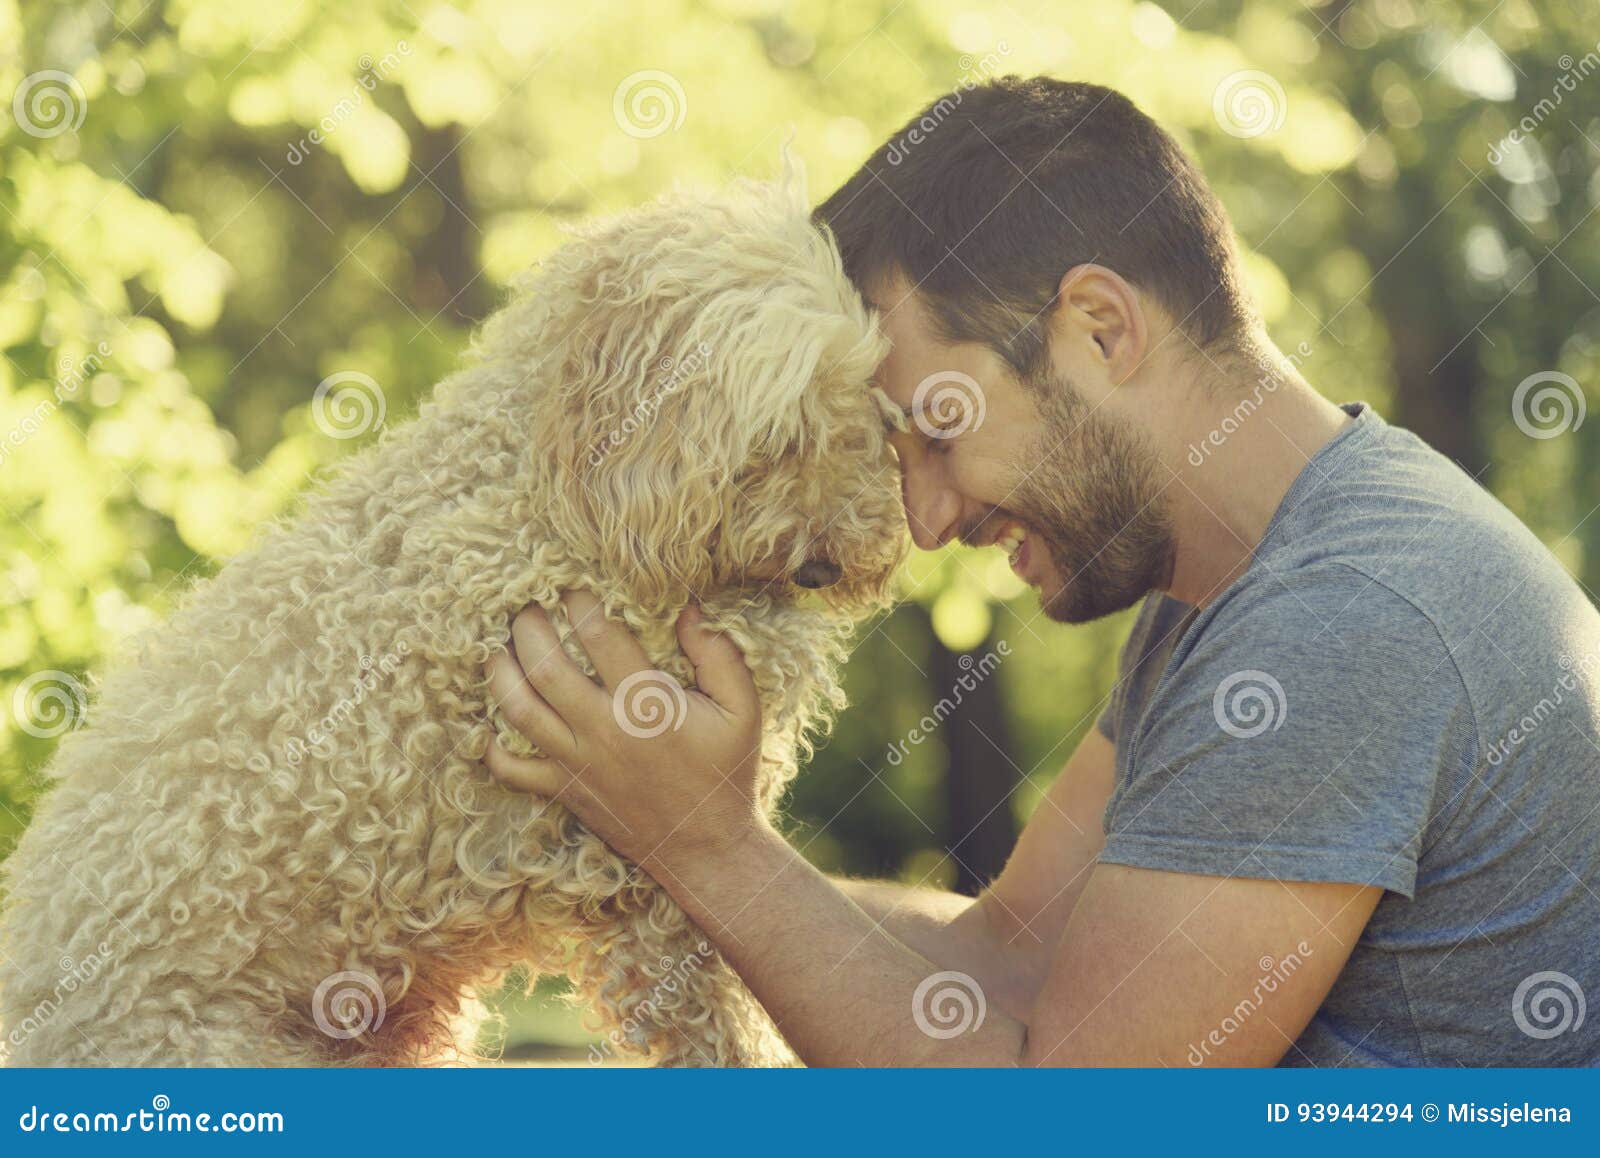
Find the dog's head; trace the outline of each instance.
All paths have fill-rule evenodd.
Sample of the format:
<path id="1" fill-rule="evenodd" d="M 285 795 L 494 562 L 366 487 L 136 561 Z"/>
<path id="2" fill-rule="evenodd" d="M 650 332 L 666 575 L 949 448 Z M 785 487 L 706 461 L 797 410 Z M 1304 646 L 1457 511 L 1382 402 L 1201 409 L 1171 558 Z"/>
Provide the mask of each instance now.
<path id="1" fill-rule="evenodd" d="M 637 607 L 666 609 L 739 592 L 786 601 L 815 589 L 834 610 L 855 615 L 881 603 L 906 544 L 897 473 L 869 381 L 888 347 L 847 278 L 832 242 L 809 222 L 801 180 L 791 170 L 777 183 L 742 181 L 715 195 L 675 195 L 586 228 L 542 264 L 516 303 L 491 322 L 480 345 L 486 354 L 525 366 L 534 383 L 541 444 L 534 448 L 540 494 L 560 496 L 545 514 L 559 538 L 588 554 L 597 573 Z"/>

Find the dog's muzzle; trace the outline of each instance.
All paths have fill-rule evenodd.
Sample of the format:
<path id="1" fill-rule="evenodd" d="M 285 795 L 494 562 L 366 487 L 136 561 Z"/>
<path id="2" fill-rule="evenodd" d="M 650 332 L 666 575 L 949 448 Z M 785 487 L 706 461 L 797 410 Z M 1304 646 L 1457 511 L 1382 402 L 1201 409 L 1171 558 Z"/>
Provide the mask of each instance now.
<path id="1" fill-rule="evenodd" d="M 819 589 L 831 586 L 838 582 L 842 576 L 842 569 L 837 563 L 823 559 L 811 559 L 802 564 L 795 573 L 794 580 L 799 587 L 810 589 Z"/>

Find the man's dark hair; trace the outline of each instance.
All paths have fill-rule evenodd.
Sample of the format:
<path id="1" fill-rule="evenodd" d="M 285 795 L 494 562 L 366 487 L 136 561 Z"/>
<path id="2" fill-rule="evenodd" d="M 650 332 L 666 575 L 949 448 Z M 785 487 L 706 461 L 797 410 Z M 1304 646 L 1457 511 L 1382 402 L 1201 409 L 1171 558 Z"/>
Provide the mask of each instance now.
<path id="1" fill-rule="evenodd" d="M 1156 299 L 1200 348 L 1228 346 L 1253 316 L 1240 280 L 1230 221 L 1200 172 L 1171 137 L 1124 96 L 1108 87 L 1049 79 L 1007 77 L 949 92 L 914 117 L 814 212 L 814 220 L 834 233 L 852 282 L 868 292 L 884 277 L 900 273 L 917 288 L 945 340 L 984 342 L 1006 359 L 1023 379 L 1032 380 L 1047 368 L 1046 321 L 1066 270 L 1088 261 L 1107 266 Z"/>

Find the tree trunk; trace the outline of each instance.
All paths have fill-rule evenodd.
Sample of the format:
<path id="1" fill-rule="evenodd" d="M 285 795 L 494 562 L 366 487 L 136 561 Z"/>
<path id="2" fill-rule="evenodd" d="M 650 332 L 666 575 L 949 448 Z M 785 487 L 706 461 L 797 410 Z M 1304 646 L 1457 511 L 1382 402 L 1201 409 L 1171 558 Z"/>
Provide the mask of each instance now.
<path id="1" fill-rule="evenodd" d="M 946 814 L 941 843 L 957 864 L 956 892 L 974 896 L 999 873 L 1019 835 L 1011 801 L 1022 776 L 1015 762 L 998 682 L 993 673 L 983 674 L 973 662 L 992 648 L 993 638 L 973 653 L 953 653 L 932 632 L 931 677 L 935 691 L 954 707 L 940 731 L 949 758 L 945 777 Z M 960 682 L 965 678 L 971 690 Z"/>
<path id="2" fill-rule="evenodd" d="M 415 172 L 411 175 L 440 201 L 440 219 L 415 256 L 412 299 L 430 326 L 434 318 L 450 327 L 471 326 L 481 320 L 491 301 L 491 288 L 481 279 L 476 258 L 480 230 L 471 218 L 474 211 L 462 168 L 461 129 L 452 123 L 433 130 L 418 123 L 409 128 L 413 139 Z"/>

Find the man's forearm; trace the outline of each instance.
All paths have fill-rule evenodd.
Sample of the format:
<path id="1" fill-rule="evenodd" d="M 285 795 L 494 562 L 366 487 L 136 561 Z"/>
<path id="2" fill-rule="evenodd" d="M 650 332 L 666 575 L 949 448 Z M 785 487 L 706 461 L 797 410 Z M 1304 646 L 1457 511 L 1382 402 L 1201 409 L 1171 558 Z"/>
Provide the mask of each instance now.
<path id="1" fill-rule="evenodd" d="M 995 925 L 991 903 L 939 889 L 890 882 L 832 877 L 830 881 L 867 913 L 884 931 L 942 969 L 964 972 L 977 980 L 988 1002 L 1024 1021 L 1041 986 L 1044 964 L 1031 939 L 1006 937 Z"/>
<path id="2" fill-rule="evenodd" d="M 929 1020 L 914 1015 L 917 986 L 942 968 L 894 937 L 768 827 L 752 828 L 745 838 L 710 865 L 682 865 L 660 872 L 661 882 L 715 942 L 808 1065 L 959 1065 L 988 1066 L 1017 1064 L 1026 1038 L 1025 1025 L 1001 1008 L 990 1007 L 981 1023 L 953 1038 L 928 1033 Z"/>

